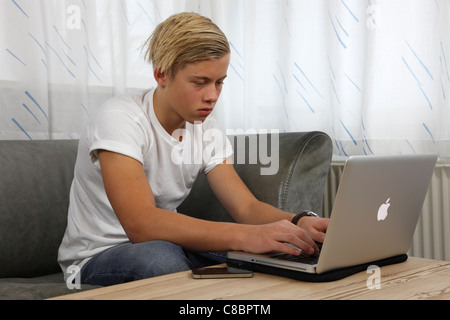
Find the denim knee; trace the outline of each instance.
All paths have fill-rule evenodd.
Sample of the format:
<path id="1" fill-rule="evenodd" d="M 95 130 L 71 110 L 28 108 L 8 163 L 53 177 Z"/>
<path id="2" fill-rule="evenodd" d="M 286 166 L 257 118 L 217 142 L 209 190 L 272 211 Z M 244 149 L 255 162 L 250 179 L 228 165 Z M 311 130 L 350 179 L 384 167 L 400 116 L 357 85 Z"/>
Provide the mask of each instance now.
<path id="1" fill-rule="evenodd" d="M 191 269 L 192 266 L 183 249 L 179 246 L 169 242 L 163 241 L 149 241 L 135 244 L 129 242 L 107 249 L 93 257 L 82 269 L 81 274 L 81 282 L 87 284 L 109 285 L 143 279 L 162 275 Z"/>
<path id="2" fill-rule="evenodd" d="M 136 257 L 134 265 L 133 272 L 138 276 L 143 276 L 143 278 L 153 277 L 187 270 L 191 269 L 192 266 L 183 249 L 179 246 L 169 242 L 157 240 L 159 241 L 153 241 L 135 244 L 137 251 L 133 256 Z"/>

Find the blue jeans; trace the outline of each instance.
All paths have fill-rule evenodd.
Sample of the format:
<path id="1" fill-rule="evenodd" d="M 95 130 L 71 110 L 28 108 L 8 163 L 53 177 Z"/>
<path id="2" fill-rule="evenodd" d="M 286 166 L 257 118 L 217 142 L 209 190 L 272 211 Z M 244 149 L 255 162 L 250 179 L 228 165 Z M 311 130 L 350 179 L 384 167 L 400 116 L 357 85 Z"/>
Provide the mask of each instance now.
<path id="1" fill-rule="evenodd" d="M 81 283 L 105 286 L 143 279 L 162 275 L 225 262 L 226 257 L 225 253 L 197 253 L 186 251 L 181 247 L 172 243 L 164 241 L 150 241 L 136 244 L 127 242 L 102 251 L 89 260 L 83 267 L 81 271 Z"/>

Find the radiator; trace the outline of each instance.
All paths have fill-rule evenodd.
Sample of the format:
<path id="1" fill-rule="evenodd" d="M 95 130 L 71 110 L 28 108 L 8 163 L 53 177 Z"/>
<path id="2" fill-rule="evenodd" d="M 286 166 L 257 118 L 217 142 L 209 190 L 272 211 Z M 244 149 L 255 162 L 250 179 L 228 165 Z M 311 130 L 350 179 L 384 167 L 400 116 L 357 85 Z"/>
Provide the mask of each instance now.
<path id="1" fill-rule="evenodd" d="M 438 163 L 433 174 L 430 184 L 423 206 L 421 215 L 418 222 L 410 249 L 408 253 L 411 256 L 427 258 L 450 261 L 450 164 Z M 328 218 L 331 212 L 338 186 L 343 173 L 344 163 L 340 161 L 333 161 L 330 168 L 324 192 L 323 215 Z"/>

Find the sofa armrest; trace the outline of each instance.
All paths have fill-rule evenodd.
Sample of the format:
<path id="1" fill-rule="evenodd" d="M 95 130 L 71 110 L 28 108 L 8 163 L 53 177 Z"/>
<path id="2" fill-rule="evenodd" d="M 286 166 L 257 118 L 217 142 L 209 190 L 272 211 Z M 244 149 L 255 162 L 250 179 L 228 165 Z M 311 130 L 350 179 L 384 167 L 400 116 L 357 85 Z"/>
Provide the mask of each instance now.
<path id="1" fill-rule="evenodd" d="M 0 147 L 0 278 L 7 277 L 32 277 L 61 272 L 57 259 L 57 252 L 67 224 L 67 213 L 69 201 L 69 193 L 76 158 L 78 140 L 56 140 L 12 141 L 0 140 Z"/>
<path id="2" fill-rule="evenodd" d="M 255 135 L 246 135 L 245 139 L 248 143 L 243 144 L 242 136 L 229 136 L 234 148 L 234 165 L 237 172 L 247 186 L 258 199 L 286 211 L 294 213 L 307 209 L 322 215 L 323 197 L 325 183 L 331 161 L 333 149 L 330 137 L 324 133 L 315 131 L 316 132 L 305 132 L 283 133 L 264 137 L 259 134 Z M 233 221 L 232 217 L 225 210 L 214 195 L 208 184 L 205 175 L 201 174 L 196 180 L 189 196 L 178 208 L 178 212 L 202 219 L 217 221 Z M 254 164 L 248 150 L 260 154 L 259 149 L 253 149 L 255 142 L 257 147 L 263 146 L 266 139 L 269 145 L 268 155 L 275 162 L 278 150 L 278 169 L 275 173 L 272 167 L 275 163 L 264 164 L 260 156 Z M 239 159 L 244 153 L 247 160 L 243 164 Z"/>

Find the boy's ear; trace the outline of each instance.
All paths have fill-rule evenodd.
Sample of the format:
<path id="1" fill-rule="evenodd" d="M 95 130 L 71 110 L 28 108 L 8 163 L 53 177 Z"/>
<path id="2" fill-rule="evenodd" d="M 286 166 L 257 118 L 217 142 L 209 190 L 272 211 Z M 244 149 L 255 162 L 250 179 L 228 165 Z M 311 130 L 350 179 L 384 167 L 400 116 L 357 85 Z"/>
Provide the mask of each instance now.
<path id="1" fill-rule="evenodd" d="M 154 77 L 159 86 L 164 87 L 166 84 L 167 78 L 167 74 L 165 72 L 161 72 L 158 68 L 157 70 L 154 70 Z"/>

